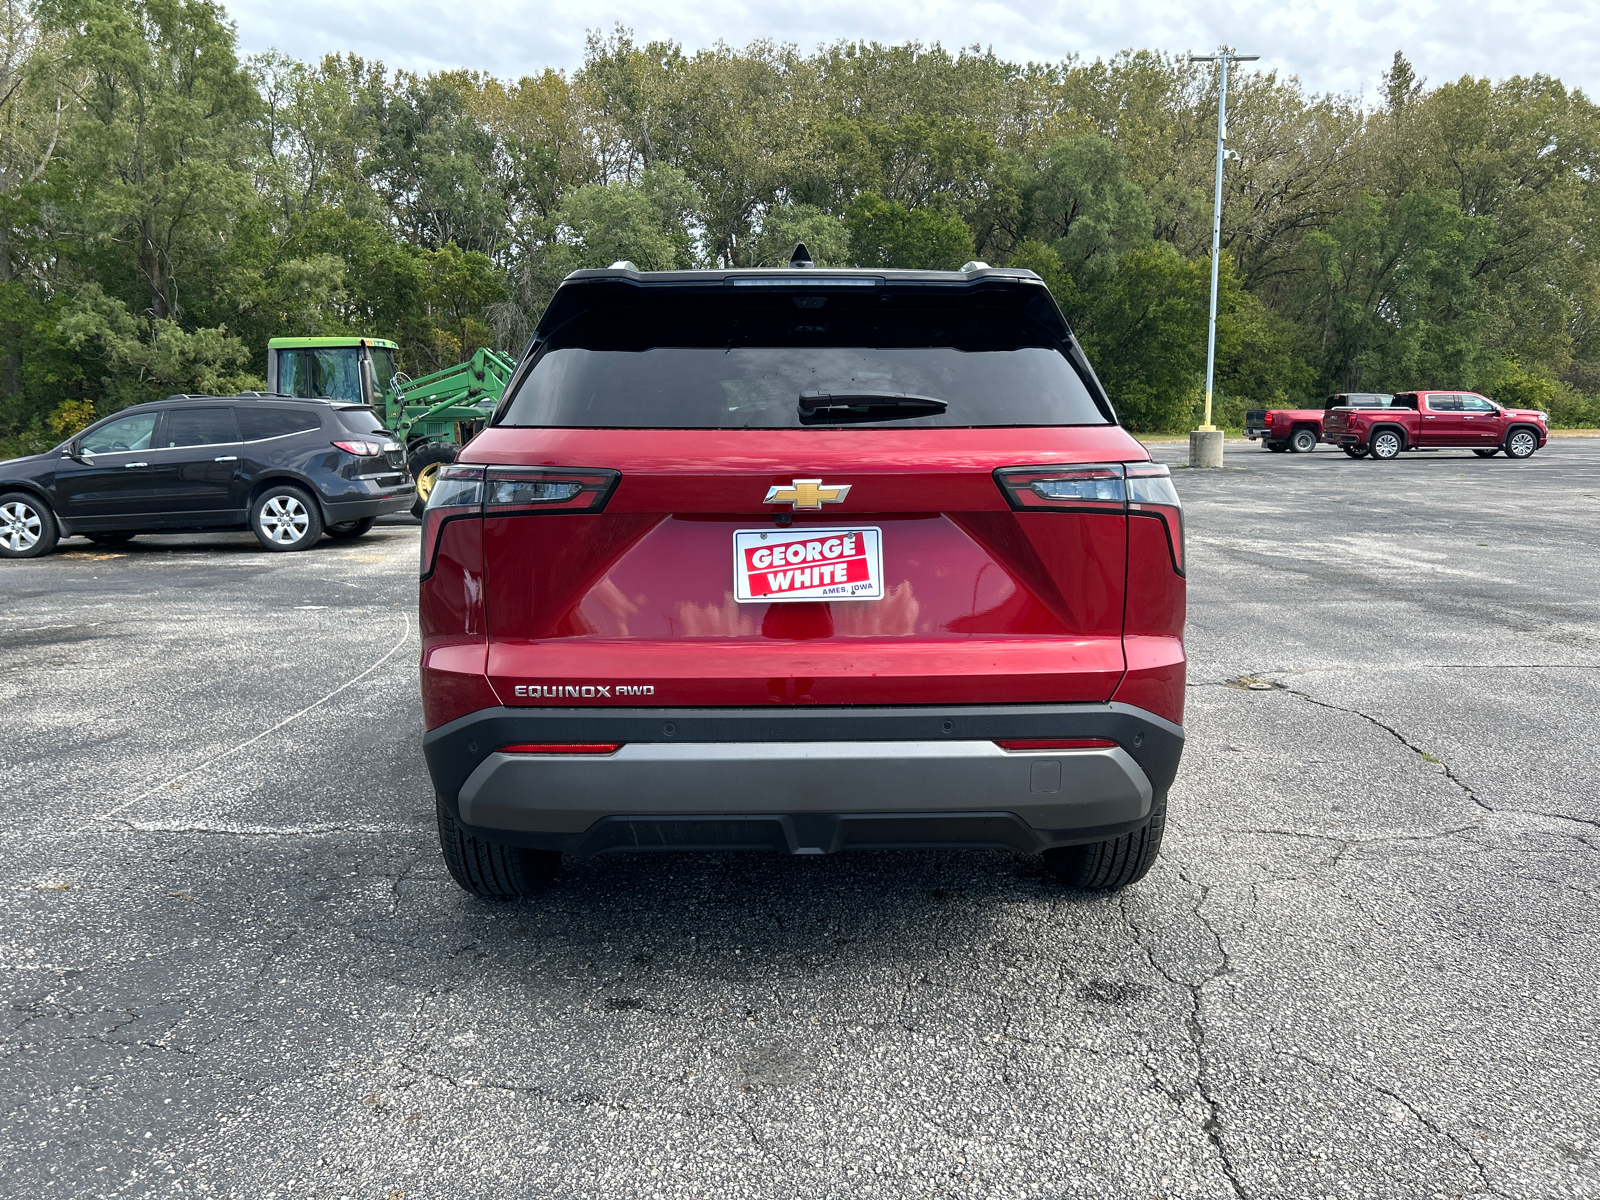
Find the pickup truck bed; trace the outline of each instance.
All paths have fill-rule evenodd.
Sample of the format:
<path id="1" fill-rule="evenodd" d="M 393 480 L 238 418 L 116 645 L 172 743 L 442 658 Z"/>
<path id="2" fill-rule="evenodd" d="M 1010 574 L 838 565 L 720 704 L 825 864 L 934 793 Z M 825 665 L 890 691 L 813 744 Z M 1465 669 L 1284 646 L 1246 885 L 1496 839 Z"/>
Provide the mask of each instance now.
<path id="1" fill-rule="evenodd" d="M 1250 440 L 1261 440 L 1265 449 L 1275 452 L 1292 451 L 1298 453 L 1312 452 L 1323 438 L 1323 429 L 1326 413 L 1339 406 L 1368 407 L 1387 407 L 1392 401 L 1392 395 L 1380 393 L 1343 393 L 1330 396 L 1323 409 L 1247 409 L 1245 416 L 1245 433 Z"/>

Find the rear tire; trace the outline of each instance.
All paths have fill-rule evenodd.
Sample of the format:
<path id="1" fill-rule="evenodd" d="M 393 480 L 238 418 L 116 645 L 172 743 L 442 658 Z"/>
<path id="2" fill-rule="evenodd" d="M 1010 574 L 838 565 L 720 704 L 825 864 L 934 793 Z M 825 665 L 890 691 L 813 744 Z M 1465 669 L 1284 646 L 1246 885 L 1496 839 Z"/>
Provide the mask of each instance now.
<path id="1" fill-rule="evenodd" d="M 1315 451 L 1318 441 L 1316 434 L 1309 428 L 1295 429 L 1290 439 L 1290 448 L 1295 453 L 1309 453 Z"/>
<path id="2" fill-rule="evenodd" d="M 104 545 L 124 544 L 131 541 L 137 535 L 132 532 L 124 532 L 113 531 L 92 533 L 86 535 L 91 542 Z"/>
<path id="3" fill-rule="evenodd" d="M 452 443 L 435 441 L 426 443 L 412 452 L 408 459 L 408 465 L 416 484 L 417 496 L 412 509 L 413 516 L 420 520 L 440 468 L 456 461 L 460 447 Z"/>
<path id="4" fill-rule="evenodd" d="M 268 487 L 253 503 L 250 510 L 250 528 L 264 548 L 277 552 L 297 551 L 307 549 L 319 540 L 323 532 L 323 522 L 316 502 L 301 488 L 281 484 Z"/>
<path id="5" fill-rule="evenodd" d="M 1477 456 L 1483 458 L 1489 458 L 1499 453 L 1499 447 L 1490 449 L 1476 448 L 1472 452 Z"/>
<path id="6" fill-rule="evenodd" d="M 1057 880 L 1068 887 L 1085 890 L 1115 890 L 1131 885 L 1146 875 L 1158 857 L 1165 826 L 1166 800 L 1161 796 L 1154 804 L 1149 821 L 1144 827 L 1130 834 L 1100 842 L 1048 850 L 1042 856 L 1046 867 Z"/>
<path id="7" fill-rule="evenodd" d="M 1346 455 L 1353 459 L 1358 459 L 1366 456 L 1367 452 L 1365 448 L 1353 446 L 1342 446 L 1341 448 Z"/>
<path id="8" fill-rule="evenodd" d="M 1269 442 L 1263 442 L 1265 448 L 1271 452 L 1282 453 L 1289 449 L 1288 443 L 1284 442 Z"/>
<path id="9" fill-rule="evenodd" d="M 1538 449 L 1538 437 L 1533 431 L 1525 427 L 1511 429 L 1506 438 L 1504 448 L 1506 455 L 1513 459 L 1527 459 Z"/>
<path id="10" fill-rule="evenodd" d="M 1370 436 L 1369 443 L 1369 453 L 1375 460 L 1390 460 L 1396 458 L 1404 448 L 1404 441 L 1402 435 L 1394 429 L 1381 429 Z"/>
<path id="11" fill-rule="evenodd" d="M 0 558 L 31 558 L 47 554 L 55 548 L 60 536 L 59 527 L 49 507 L 30 493 L 14 492 L 0 495 Z"/>
<path id="12" fill-rule="evenodd" d="M 361 519 L 337 523 L 326 526 L 325 531 L 331 538 L 346 540 L 357 538 L 368 532 L 373 527 L 376 517 L 369 517 Z"/>
<path id="13" fill-rule="evenodd" d="M 442 853 L 450 876 L 465 890 L 485 899 L 514 900 L 535 896 L 544 890 L 558 873 L 561 856 L 557 852 L 521 848 L 483 840 L 464 832 L 456 823 L 442 800 L 436 800 L 437 823 Z"/>

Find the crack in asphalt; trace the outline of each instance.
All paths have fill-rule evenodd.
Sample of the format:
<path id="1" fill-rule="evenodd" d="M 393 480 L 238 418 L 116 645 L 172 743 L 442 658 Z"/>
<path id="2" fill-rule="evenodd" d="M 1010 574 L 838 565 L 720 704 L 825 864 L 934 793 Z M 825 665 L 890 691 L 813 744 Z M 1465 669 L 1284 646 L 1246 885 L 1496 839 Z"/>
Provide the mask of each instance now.
<path id="1" fill-rule="evenodd" d="M 1393 726 L 1363 711 L 1320 699 L 1304 691 L 1258 674 L 1240 676 L 1222 685 L 1238 689 L 1242 684 L 1246 689 L 1255 690 L 1256 680 L 1270 684 L 1270 690 L 1285 692 L 1316 706 L 1354 716 L 1385 732 L 1402 745 L 1432 765 L 1439 766 L 1446 778 L 1477 806 L 1487 812 L 1493 813 L 1499 811 L 1481 798 L 1473 787 L 1460 778 L 1448 762 L 1419 746 Z"/>
<path id="2" fill-rule="evenodd" d="M 1408 842 L 1426 842 L 1459 837 L 1464 834 L 1483 830 L 1482 819 L 1467 824 L 1424 834 L 1393 834 L 1374 837 L 1351 837 L 1298 830 L 1253 827 L 1236 829 L 1235 833 L 1252 835 L 1281 837 L 1331 843 L 1337 847 L 1325 869 L 1337 869 L 1342 863 L 1346 854 L 1357 847 Z"/>
<path id="3" fill-rule="evenodd" d="M 1273 1044 L 1272 1052 L 1319 1068 L 1331 1074 L 1345 1077 L 1398 1103 L 1435 1137 L 1451 1145 L 1472 1164 L 1485 1191 L 1494 1196 L 1512 1200 L 1510 1194 L 1500 1189 L 1490 1180 L 1487 1165 L 1456 1135 L 1429 1116 L 1418 1106 L 1396 1091 L 1348 1069 L 1324 1062 L 1302 1052 L 1283 1049 Z"/>
<path id="4" fill-rule="evenodd" d="M 1304 691 L 1258 673 L 1241 675 L 1218 684 L 1236 690 L 1264 690 L 1281 691 L 1319 707 L 1357 717 L 1383 731 L 1428 763 L 1441 768 L 1441 773 L 1483 812 L 1501 815 L 1512 814 L 1532 816 L 1590 826 L 1600 830 L 1600 819 L 1590 818 L 1510 807 L 1497 807 L 1485 801 L 1476 789 L 1459 776 L 1448 761 L 1422 748 L 1393 726 L 1363 711 L 1320 699 Z M 1419 836 L 1362 839 L 1368 841 L 1419 840 Z M 1479 826 L 1473 825 L 1422 837 L 1445 836 Z M 1591 848 L 1598 848 L 1586 838 L 1578 837 L 1578 842 Z M 1272 685 L 1268 688 L 1257 688 L 1257 681 Z M 1343 855 L 1342 849 L 1336 860 Z"/>
<path id="5" fill-rule="evenodd" d="M 1230 961 L 1217 932 L 1200 910 L 1210 889 L 1204 887 L 1200 899 L 1192 905 L 1195 916 L 1208 930 L 1217 943 L 1221 964 L 1196 984 L 1180 980 L 1159 963 L 1145 938 L 1144 931 L 1128 911 L 1126 891 L 1117 895 L 1119 911 L 1151 969 L 1174 986 L 1186 991 L 1190 1001 L 1185 1027 L 1196 1062 L 1194 1092 L 1205 1105 L 1208 1114 L 1201 1127 L 1215 1153 L 1221 1170 L 1238 1200 L 1249 1200 L 1249 1193 L 1241 1180 L 1228 1147 L 1224 1139 L 1221 1106 L 1209 1083 L 1208 1038 L 1202 1016 L 1205 987 L 1232 970 Z M 1153 1077 L 1154 1069 L 1147 1060 L 1142 1065 Z M 1157 1083 L 1157 1089 L 1173 1100 L 1173 1095 Z M 1180 871 L 1180 878 L 1195 887 Z"/>

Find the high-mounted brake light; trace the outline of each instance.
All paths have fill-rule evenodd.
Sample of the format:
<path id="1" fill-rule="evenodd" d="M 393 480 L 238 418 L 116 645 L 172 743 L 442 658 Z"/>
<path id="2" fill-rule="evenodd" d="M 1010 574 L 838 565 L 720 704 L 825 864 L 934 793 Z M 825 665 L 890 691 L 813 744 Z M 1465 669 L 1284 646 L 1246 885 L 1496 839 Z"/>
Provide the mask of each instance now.
<path id="1" fill-rule="evenodd" d="M 616 752 L 624 744 L 618 743 L 533 743 L 529 744 L 514 744 L 502 746 L 498 752 L 512 754 L 573 755 L 608 755 Z"/>
<path id="2" fill-rule="evenodd" d="M 1111 740 L 1095 738 L 1080 738 L 1078 739 L 1049 739 L 995 740 L 995 744 L 1008 751 L 1036 751 L 1106 749 L 1116 748 L 1118 743 Z"/>
<path id="3" fill-rule="evenodd" d="M 384 451 L 384 446 L 374 442 L 341 440 L 331 443 L 337 448 L 358 457 L 374 457 L 381 456 Z"/>
<path id="4" fill-rule="evenodd" d="M 728 284 L 736 288 L 757 287 L 808 288 L 873 288 L 881 286 L 885 281 L 880 277 L 808 276 L 736 276 L 727 280 Z"/>
<path id="5" fill-rule="evenodd" d="M 1012 508 L 1019 511 L 1096 512 L 1160 518 L 1166 530 L 1173 567 L 1182 576 L 1185 572 L 1184 546 L 1181 504 L 1166 465 L 1149 462 L 1099 464 L 1070 464 L 1000 468 L 993 475 Z"/>
<path id="6" fill-rule="evenodd" d="M 491 467 L 486 472 L 484 498 L 485 516 L 500 516 L 523 512 L 597 512 L 603 509 L 620 480 L 620 472 L 607 469 L 565 468 Z"/>

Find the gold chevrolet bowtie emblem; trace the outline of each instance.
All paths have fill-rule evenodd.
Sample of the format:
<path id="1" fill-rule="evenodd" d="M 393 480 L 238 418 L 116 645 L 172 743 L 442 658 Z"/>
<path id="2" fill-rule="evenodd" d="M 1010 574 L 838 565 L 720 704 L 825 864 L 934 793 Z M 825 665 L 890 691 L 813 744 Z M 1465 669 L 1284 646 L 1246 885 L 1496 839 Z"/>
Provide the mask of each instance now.
<path id="1" fill-rule="evenodd" d="M 824 503 L 839 503 L 844 501 L 852 485 L 823 485 L 821 479 L 795 479 L 790 486 L 772 485 L 767 492 L 764 503 L 769 504 L 790 503 L 795 510 L 820 510 Z"/>

